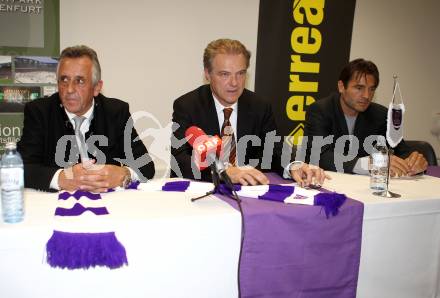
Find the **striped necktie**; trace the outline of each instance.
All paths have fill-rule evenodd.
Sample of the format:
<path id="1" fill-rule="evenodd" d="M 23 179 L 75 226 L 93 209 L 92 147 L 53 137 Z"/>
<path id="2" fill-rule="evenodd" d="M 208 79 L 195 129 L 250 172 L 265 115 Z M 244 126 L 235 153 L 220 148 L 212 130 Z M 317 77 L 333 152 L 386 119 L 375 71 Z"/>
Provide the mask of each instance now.
<path id="1" fill-rule="evenodd" d="M 75 116 L 73 119 L 75 123 L 75 134 L 79 151 L 80 155 L 82 161 L 88 160 L 88 156 L 84 137 L 80 130 L 81 125 L 86 118 L 82 116 Z"/>
<path id="2" fill-rule="evenodd" d="M 234 134 L 234 131 L 230 122 L 230 117 L 232 113 L 233 109 L 231 108 L 224 108 L 223 110 L 224 116 L 224 120 L 221 131 L 222 143 L 222 150 L 223 154 L 221 158 L 224 161 L 228 161 L 231 165 L 236 166 L 236 142 Z"/>

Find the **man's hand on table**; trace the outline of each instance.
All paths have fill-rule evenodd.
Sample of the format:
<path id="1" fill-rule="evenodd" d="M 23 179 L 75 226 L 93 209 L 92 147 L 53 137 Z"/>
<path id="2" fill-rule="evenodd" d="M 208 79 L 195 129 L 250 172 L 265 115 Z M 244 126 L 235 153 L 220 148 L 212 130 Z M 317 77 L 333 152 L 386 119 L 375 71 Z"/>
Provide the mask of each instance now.
<path id="1" fill-rule="evenodd" d="M 428 164 L 426 160 L 423 155 L 415 151 L 414 150 L 405 160 L 399 157 L 391 154 L 390 167 L 390 177 L 412 176 L 422 172 L 427 169 Z"/>
<path id="2" fill-rule="evenodd" d="M 428 166 L 428 163 L 424 156 L 416 151 L 414 151 L 405 160 L 408 163 L 409 169 L 408 175 L 415 175 L 422 172 L 426 171 Z"/>
<path id="3" fill-rule="evenodd" d="M 242 185 L 250 185 L 269 184 L 269 179 L 262 172 L 250 166 L 238 167 L 231 166 L 226 169 L 227 174 L 233 183 L 238 183 Z"/>
<path id="4" fill-rule="evenodd" d="M 323 169 L 313 165 L 309 165 L 305 163 L 302 163 L 298 165 L 293 164 L 291 167 L 290 172 L 292 179 L 296 181 L 299 186 L 303 187 L 314 186 L 319 187 L 323 185 L 325 179 L 331 179 L 331 177 L 325 173 Z"/>
<path id="5" fill-rule="evenodd" d="M 127 168 L 114 165 L 95 165 L 93 161 L 88 161 L 88 162 L 77 164 L 70 168 L 64 169 L 59 176 L 59 188 L 65 190 L 72 191 L 80 189 L 81 190 L 95 192 L 105 192 L 110 188 L 114 188 L 122 185 L 126 176 L 131 174 Z"/>
<path id="6" fill-rule="evenodd" d="M 327 180 L 332 178 L 326 174 L 323 169 L 316 166 L 305 164 L 307 163 L 302 163 L 299 165 L 292 165 L 290 172 L 292 179 L 298 183 L 301 187 L 316 186 L 322 186 L 326 178 Z M 226 172 L 230 178 L 233 183 L 238 183 L 242 185 L 251 185 L 268 184 L 269 180 L 265 174 L 258 170 L 252 167 L 246 166 L 242 167 L 231 167 L 227 168 Z"/>

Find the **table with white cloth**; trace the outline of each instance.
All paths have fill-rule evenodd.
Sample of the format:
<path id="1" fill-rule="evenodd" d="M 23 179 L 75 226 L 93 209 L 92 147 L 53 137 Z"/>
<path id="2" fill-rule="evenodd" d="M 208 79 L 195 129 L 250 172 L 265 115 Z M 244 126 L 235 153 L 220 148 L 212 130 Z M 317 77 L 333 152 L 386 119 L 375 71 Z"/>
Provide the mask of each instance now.
<path id="1" fill-rule="evenodd" d="M 146 193 L 134 190 L 104 194 L 118 240 L 124 245 L 127 251 L 128 266 L 113 270 L 103 267 L 73 270 L 51 268 L 45 261 L 45 246 L 53 231 L 54 212 L 57 205 L 57 194 L 25 190 L 26 216 L 24 222 L 17 224 L 0 224 L 0 298 L 31 297 L 95 297 L 237 297 L 237 266 L 240 238 L 240 214 L 220 199 L 210 197 L 195 203 L 190 202 L 191 195 L 183 193 L 159 192 Z"/>
<path id="2" fill-rule="evenodd" d="M 369 176 L 349 175 L 338 173 L 330 173 L 333 179 L 326 182 L 325 187 L 343 192 L 348 196 L 364 203 L 364 213 L 362 239 L 361 256 L 357 293 L 357 298 L 427 298 L 440 297 L 440 178 L 425 175 L 421 177 L 390 179 L 390 191 L 401 194 L 401 198 L 393 199 L 374 196 L 368 188 L 369 182 Z"/>
<path id="3" fill-rule="evenodd" d="M 193 195 L 188 193 L 127 191 L 105 194 L 109 211 L 112 215 L 114 229 L 119 240 L 126 248 L 129 265 L 118 269 L 98 268 L 74 270 L 53 269 L 45 261 L 45 246 L 53 231 L 54 211 L 57 204 L 57 194 L 25 190 L 26 216 L 24 222 L 17 224 L 0 224 L 0 297 L 10 298 L 19 297 L 237 297 L 237 268 L 240 245 L 241 215 L 226 202 L 212 196 L 193 203 L 189 200 Z M 414 179 L 392 179 L 390 189 L 402 195 L 400 199 L 390 199 L 373 196 L 369 189 L 369 177 L 334 173 L 330 173 L 333 179 L 326 182 L 325 187 L 363 202 L 364 208 L 361 255 L 357 294 L 360 298 L 391 297 L 405 298 L 440 297 L 440 179 L 425 175 Z"/>

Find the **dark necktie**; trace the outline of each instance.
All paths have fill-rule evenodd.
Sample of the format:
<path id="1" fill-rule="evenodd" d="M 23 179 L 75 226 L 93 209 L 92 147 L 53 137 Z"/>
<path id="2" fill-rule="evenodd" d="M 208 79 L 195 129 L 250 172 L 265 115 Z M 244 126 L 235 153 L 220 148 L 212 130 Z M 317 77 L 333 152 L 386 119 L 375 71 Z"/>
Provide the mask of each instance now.
<path id="1" fill-rule="evenodd" d="M 230 117 L 232 113 L 233 109 L 231 108 L 224 108 L 223 110 L 224 116 L 224 120 L 221 131 L 223 155 L 222 158 L 223 161 L 227 161 L 234 166 L 236 165 L 236 143 L 234 133 L 232 126 L 230 122 Z"/>
<path id="2" fill-rule="evenodd" d="M 86 118 L 82 116 L 75 116 L 73 119 L 75 123 L 75 134 L 79 151 L 80 155 L 82 161 L 88 160 L 88 156 L 85 142 L 84 137 L 80 130 L 81 125 Z"/>

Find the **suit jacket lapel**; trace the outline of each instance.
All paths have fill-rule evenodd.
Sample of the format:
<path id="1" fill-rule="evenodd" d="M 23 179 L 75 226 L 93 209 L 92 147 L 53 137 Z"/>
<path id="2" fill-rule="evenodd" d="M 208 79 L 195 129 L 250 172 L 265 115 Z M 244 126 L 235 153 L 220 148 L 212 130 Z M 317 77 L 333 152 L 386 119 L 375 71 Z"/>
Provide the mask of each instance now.
<path id="1" fill-rule="evenodd" d="M 210 85 L 206 85 L 202 92 L 202 97 L 203 111 L 206 111 L 206 115 L 202 115 L 206 125 L 200 125 L 206 129 L 205 133 L 208 135 L 216 135 L 220 136 L 219 122 L 213 96 L 210 87 Z"/>
<path id="2" fill-rule="evenodd" d="M 111 142 L 115 142 L 109 135 L 106 125 L 105 117 L 106 117 L 103 107 L 101 95 L 100 94 L 94 98 L 94 104 L 93 117 L 90 124 L 89 130 L 86 134 L 86 141 L 93 135 L 98 136 L 104 136 L 108 139 L 108 144 L 104 146 L 101 146 L 100 143 L 95 140 L 94 143 L 97 149 L 103 152 L 107 155 L 108 149 L 115 145 Z M 89 153 L 89 157 L 96 157 L 96 150 Z M 121 142 L 124 140 L 120 140 Z"/>
<path id="3" fill-rule="evenodd" d="M 56 96 L 56 100 L 55 100 L 48 116 L 50 120 L 51 130 L 52 128 L 52 134 L 49 133 L 51 145 L 47 148 L 57 148 L 58 142 L 63 136 L 72 135 L 70 136 L 74 137 L 74 130 L 73 126 L 68 117 L 62 104 L 58 93 L 57 93 L 52 96 Z M 64 159 L 65 161 L 69 160 L 72 143 L 67 141 L 65 148 L 61 148 L 65 150 Z M 55 156 L 51 156 L 51 162 L 55 163 Z M 55 149 L 56 151 L 61 149 Z M 56 152 L 53 153 L 56 154 Z"/>
<path id="4" fill-rule="evenodd" d="M 49 115 L 50 119 L 52 119 L 54 140 L 56 142 L 62 137 L 65 135 L 74 135 L 74 129 L 72 123 L 71 123 L 59 98 L 60 97 L 58 97 L 53 108 L 53 115 Z"/>
<path id="5" fill-rule="evenodd" d="M 237 140 L 246 135 L 250 135 L 254 132 L 252 132 L 253 124 L 252 119 L 254 119 L 252 115 L 251 109 L 250 107 L 251 103 L 248 97 L 244 94 L 245 90 L 244 89 L 243 93 L 238 100 L 237 123 Z"/>
<path id="6" fill-rule="evenodd" d="M 87 138 L 91 135 L 103 135 L 105 131 L 104 122 L 102 117 L 106 117 L 102 111 L 103 107 L 102 106 L 100 95 L 99 95 L 94 98 L 94 104 L 93 117 L 90 124 L 89 130 L 86 134 L 86 138 Z"/>

